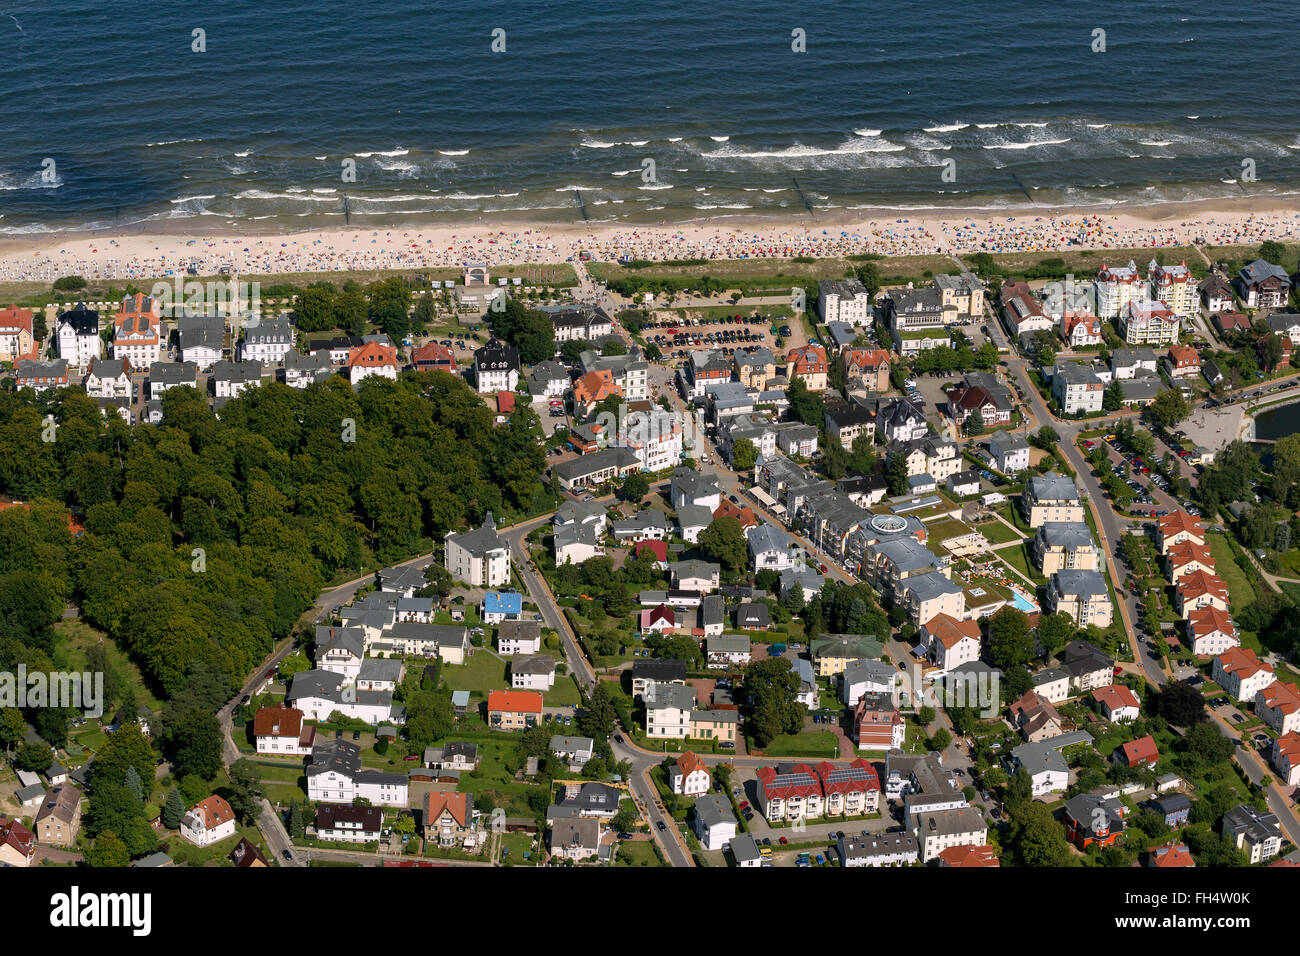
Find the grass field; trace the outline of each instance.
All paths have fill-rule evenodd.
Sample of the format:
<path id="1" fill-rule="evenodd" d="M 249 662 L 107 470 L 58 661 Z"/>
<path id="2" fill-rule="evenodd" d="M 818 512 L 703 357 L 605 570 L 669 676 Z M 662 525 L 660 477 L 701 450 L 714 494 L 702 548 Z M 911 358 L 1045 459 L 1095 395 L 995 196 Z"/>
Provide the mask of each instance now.
<path id="1" fill-rule="evenodd" d="M 804 730 L 796 735 L 781 735 L 772 740 L 768 747 L 763 750 L 764 755 L 776 757 L 838 757 L 838 739 L 831 731 L 819 730 Z"/>
<path id="2" fill-rule="evenodd" d="M 1233 551 L 1227 539 L 1221 534 L 1206 534 L 1207 542 L 1214 558 L 1216 573 L 1223 579 L 1229 590 L 1230 607 L 1242 608 L 1252 603 L 1256 597 L 1256 592 L 1244 572 L 1235 561 Z M 1257 636 L 1252 632 L 1240 628 L 1239 632 L 1243 645 L 1257 652 L 1263 651 Z"/>
<path id="3" fill-rule="evenodd" d="M 445 665 L 442 669 L 443 682 L 452 690 L 469 690 L 471 695 L 471 700 L 485 699 L 489 691 L 509 689 L 510 685 L 507 675 L 508 663 L 482 648 L 478 648 L 465 665 Z"/>
<path id="4" fill-rule="evenodd" d="M 1023 538 L 1023 534 L 998 520 L 989 520 L 974 526 L 974 529 L 982 533 L 991 544 L 1000 544 Z"/>
<path id="5" fill-rule="evenodd" d="M 1009 547 L 1000 549 L 993 553 L 1006 564 L 1022 573 L 1036 584 L 1046 584 L 1047 580 L 1032 563 L 1029 552 L 1031 547 L 1027 541 L 1021 543 L 1020 547 Z"/>
<path id="6" fill-rule="evenodd" d="M 134 689 L 138 703 L 156 711 L 161 705 L 145 683 L 137 666 L 126 653 L 119 648 L 113 640 L 83 621 L 77 620 L 59 620 L 53 626 L 56 638 L 54 662 L 59 669 L 81 671 L 85 670 L 88 648 L 99 643 L 105 647 L 110 664 Z"/>

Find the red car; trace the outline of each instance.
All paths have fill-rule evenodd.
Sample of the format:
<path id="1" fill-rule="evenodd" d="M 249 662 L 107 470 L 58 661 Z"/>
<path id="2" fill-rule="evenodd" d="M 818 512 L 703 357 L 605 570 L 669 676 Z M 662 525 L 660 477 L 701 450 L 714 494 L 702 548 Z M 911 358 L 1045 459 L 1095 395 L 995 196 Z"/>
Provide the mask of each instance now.
<path id="1" fill-rule="evenodd" d="M 823 574 L 827 572 L 827 566 L 824 564 L 819 564 L 818 567 L 819 572 L 823 573 Z"/>
<path id="2" fill-rule="evenodd" d="M 788 840 L 785 836 L 781 836 L 779 840 L 780 844 L 784 845 L 788 844 Z"/>
<path id="3" fill-rule="evenodd" d="M 739 806 L 742 810 L 749 807 L 748 801 L 740 801 Z"/>

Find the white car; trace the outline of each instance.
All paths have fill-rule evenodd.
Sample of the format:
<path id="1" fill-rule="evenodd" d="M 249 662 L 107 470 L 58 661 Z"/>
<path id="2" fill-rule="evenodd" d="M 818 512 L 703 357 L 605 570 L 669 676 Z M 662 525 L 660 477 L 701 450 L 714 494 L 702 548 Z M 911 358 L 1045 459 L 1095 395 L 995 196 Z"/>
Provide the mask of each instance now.
<path id="1" fill-rule="evenodd" d="M 905 380 L 905 387 L 910 388 L 916 388 L 917 384 L 916 380 L 910 378 Z"/>

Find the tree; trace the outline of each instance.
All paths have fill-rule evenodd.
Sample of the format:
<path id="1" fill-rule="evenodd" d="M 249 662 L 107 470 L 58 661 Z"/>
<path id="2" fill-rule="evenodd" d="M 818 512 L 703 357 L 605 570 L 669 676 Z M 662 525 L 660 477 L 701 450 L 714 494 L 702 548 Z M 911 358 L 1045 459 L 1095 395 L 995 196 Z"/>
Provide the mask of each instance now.
<path id="1" fill-rule="evenodd" d="M 940 728 L 931 736 L 929 744 L 930 748 L 941 753 L 952 743 L 952 734 L 945 728 Z"/>
<path id="2" fill-rule="evenodd" d="M 245 758 L 240 758 L 229 767 L 230 784 L 227 799 L 239 820 L 244 824 L 252 823 L 256 819 L 264 792 L 260 774 L 253 762 Z"/>
<path id="3" fill-rule="evenodd" d="M 1203 696 L 1193 687 L 1180 681 L 1168 684 L 1163 690 L 1150 695 L 1148 701 L 1151 711 L 1175 726 L 1187 727 L 1199 721 L 1205 720 L 1205 708 Z"/>
<path id="4" fill-rule="evenodd" d="M 1026 664 L 1032 657 L 1034 650 L 1034 640 L 1029 630 L 1027 615 L 1011 606 L 1004 606 L 995 613 L 989 621 L 988 630 L 991 657 L 994 665 L 1003 671 Z"/>
<path id="5" fill-rule="evenodd" d="M 897 496 L 906 493 L 908 486 L 908 474 L 907 463 L 902 454 L 894 453 L 887 457 L 884 477 L 888 487 L 888 491 L 891 496 Z"/>
<path id="6" fill-rule="evenodd" d="M 607 741 L 614 731 L 616 718 L 616 713 L 609 691 L 604 681 L 598 681 L 590 696 L 585 697 L 582 712 L 578 718 L 578 726 L 582 733 L 596 741 Z"/>
<path id="7" fill-rule="evenodd" d="M 407 697 L 407 722 L 405 726 L 407 737 L 413 748 L 421 750 L 449 734 L 455 726 L 455 712 L 448 693 L 440 691 L 426 691 L 420 690 Z"/>
<path id="8" fill-rule="evenodd" d="M 601 354 L 604 356 L 625 356 L 628 352 L 626 344 L 617 338 L 608 338 L 603 346 Z"/>
<path id="9" fill-rule="evenodd" d="M 1062 827 L 1053 817 L 1047 806 L 1037 801 L 1025 800 L 1016 803 L 1013 810 L 1009 803 L 1008 810 L 1009 821 L 1005 845 L 1010 851 L 1012 860 L 1016 865 L 1028 867 L 1060 867 L 1074 864 Z"/>
<path id="10" fill-rule="evenodd" d="M 700 532 L 697 541 L 700 548 L 705 554 L 725 567 L 732 570 L 744 567 L 747 561 L 747 547 L 745 535 L 738 519 L 733 516 L 723 516 L 713 520 L 704 531 Z"/>
<path id="11" fill-rule="evenodd" d="M 433 325 L 437 322 L 437 305 L 432 295 L 427 294 L 419 297 L 416 301 L 411 317 L 411 330 L 421 334 L 425 332 L 428 326 Z"/>
<path id="12" fill-rule="evenodd" d="M 974 352 L 973 363 L 975 368 L 982 370 L 994 369 L 999 360 L 999 353 L 997 348 L 991 341 L 987 340 Z"/>
<path id="13" fill-rule="evenodd" d="M 185 802 L 179 790 L 171 789 L 168 793 L 161 812 L 162 820 L 165 827 L 170 830 L 178 830 L 187 810 Z"/>
<path id="14" fill-rule="evenodd" d="M 640 501 L 645 495 L 649 493 L 650 487 L 648 479 L 643 472 L 635 471 L 625 476 L 621 485 L 619 497 L 626 501 Z"/>
<path id="15" fill-rule="evenodd" d="M 124 783 L 130 771 L 134 771 L 141 799 L 146 800 L 152 792 L 157 756 L 151 744 L 134 721 L 127 721 L 115 732 L 110 734 L 91 763 L 90 780 L 92 790 L 100 781 Z"/>
<path id="16" fill-rule="evenodd" d="M 799 679 L 788 659 L 779 657 L 761 660 L 750 664 L 746 670 L 744 686 L 752 710 L 750 720 L 751 733 L 758 748 L 766 747 L 777 735 L 797 733 L 802 725 L 807 708 L 797 702 Z"/>
<path id="17" fill-rule="evenodd" d="M 757 449 L 750 439 L 742 437 L 736 440 L 732 449 L 732 463 L 735 470 L 739 472 L 747 471 L 753 468 L 757 459 Z"/>
<path id="18" fill-rule="evenodd" d="M 980 410 L 977 408 L 970 412 L 965 421 L 965 431 L 968 436 L 977 436 L 983 433 L 985 426 L 984 418 Z"/>
<path id="19" fill-rule="evenodd" d="M 1102 408 L 1106 411 L 1114 411 L 1123 407 L 1123 390 L 1119 379 L 1113 379 L 1106 386 L 1103 392 L 1103 399 Z"/>
<path id="20" fill-rule="evenodd" d="M 98 868 L 107 867 L 125 868 L 130 865 L 130 854 L 125 844 L 112 830 L 106 830 L 95 838 L 93 845 L 86 855 L 86 861 L 90 866 Z"/>
<path id="21" fill-rule="evenodd" d="M 303 805 L 295 799 L 291 801 L 289 813 L 288 832 L 292 838 L 299 839 L 306 835 L 306 824 Z M 401 832 L 408 832 L 401 829 L 400 825 L 404 819 L 400 814 L 394 828 Z M 413 817 L 407 816 L 406 818 L 413 822 Z M 413 825 L 410 832 L 413 832 Z"/>
<path id="22" fill-rule="evenodd" d="M 1038 642 L 1049 656 L 1054 654 L 1064 647 L 1077 628 L 1076 622 L 1067 612 L 1058 612 L 1054 614 L 1040 614 L 1037 630 Z"/>
<path id="23" fill-rule="evenodd" d="M 221 729 L 215 714 L 203 710 L 196 706 L 190 706 L 177 716 L 165 718 L 163 743 L 176 775 L 182 776 L 193 774 L 211 781 L 221 769 Z"/>
<path id="24" fill-rule="evenodd" d="M 1189 416 L 1191 412 L 1189 404 L 1180 391 L 1172 388 L 1161 391 L 1148 408 L 1151 419 L 1165 429 L 1171 429 Z"/>
<path id="25" fill-rule="evenodd" d="M 790 413 L 792 418 L 805 424 L 820 428 L 824 426 L 824 408 L 822 396 L 815 392 L 810 392 L 802 378 L 795 378 L 786 389 L 786 397 L 790 404 Z"/>
<path id="26" fill-rule="evenodd" d="M 1275 264 L 1280 264 L 1284 259 L 1286 255 L 1286 249 L 1283 244 L 1274 240 L 1265 240 L 1261 245 L 1259 250 L 1258 257 L 1263 260 Z"/>

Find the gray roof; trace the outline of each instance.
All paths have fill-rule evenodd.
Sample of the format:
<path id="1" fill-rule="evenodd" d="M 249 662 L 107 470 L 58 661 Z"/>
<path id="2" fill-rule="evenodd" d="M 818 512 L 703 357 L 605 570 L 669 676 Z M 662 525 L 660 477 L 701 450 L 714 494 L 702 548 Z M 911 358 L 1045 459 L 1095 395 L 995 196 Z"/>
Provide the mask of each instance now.
<path id="1" fill-rule="evenodd" d="M 590 752 L 594 750 L 594 742 L 593 738 L 559 735 L 553 735 L 550 740 L 550 749 L 554 752 Z"/>
<path id="2" fill-rule="evenodd" d="M 245 383 L 259 383 L 262 375 L 262 362 L 255 360 L 248 360 L 236 362 L 223 361 L 216 362 L 212 369 L 211 376 L 212 381 L 228 381 L 236 384 Z"/>
<path id="3" fill-rule="evenodd" d="M 765 603 L 753 602 L 747 602 L 739 605 L 736 611 L 736 623 L 738 627 L 767 627 L 770 623 L 770 610 Z"/>
<path id="4" fill-rule="evenodd" d="M 701 600 L 699 615 L 702 627 L 717 626 L 724 624 L 725 614 L 725 603 L 722 597 L 718 595 L 707 595 Z"/>
<path id="5" fill-rule="evenodd" d="M 601 783 L 590 782 L 582 784 L 574 794 L 570 795 L 567 792 L 555 802 L 559 806 L 580 810 L 601 811 L 618 810 L 621 793 L 617 788 Z"/>
<path id="6" fill-rule="evenodd" d="M 667 682 L 678 680 L 685 681 L 687 672 L 686 663 L 680 660 L 668 658 L 658 658 L 656 659 L 639 659 L 633 662 L 632 673 L 633 679 L 643 679 Z"/>
<path id="7" fill-rule="evenodd" d="M 1055 592 L 1059 595 L 1107 596 L 1108 592 L 1105 581 L 1100 572 L 1093 570 L 1064 570 L 1053 573 L 1051 584 Z"/>
<path id="8" fill-rule="evenodd" d="M 346 650 L 359 659 L 364 655 L 365 638 L 363 629 L 356 627 L 318 625 L 315 630 L 315 654 L 318 659 L 327 652 L 334 649 Z"/>
<path id="9" fill-rule="evenodd" d="M 1068 550 L 1091 547 L 1093 543 L 1091 532 L 1086 524 L 1079 522 L 1045 522 L 1038 530 L 1038 535 L 1046 546 L 1050 548 L 1062 547 Z"/>
<path id="10" fill-rule="evenodd" d="M 940 562 L 936 555 L 909 534 L 879 541 L 869 547 L 869 551 L 884 557 L 900 572 L 910 572 L 929 567 L 937 568 Z"/>
<path id="11" fill-rule="evenodd" d="M 892 686 L 896 678 L 897 672 L 893 665 L 880 660 L 866 659 L 859 659 L 847 664 L 842 676 L 844 683 L 850 686 L 855 683 L 862 681 L 869 681 L 873 683 L 885 683 Z"/>
<path id="12" fill-rule="evenodd" d="M 696 693 L 693 687 L 679 684 L 667 683 L 655 683 L 653 687 L 647 690 L 645 697 L 647 710 L 655 710 L 667 708 L 686 710 L 692 709 L 696 698 Z"/>
<path id="13" fill-rule="evenodd" d="M 748 537 L 748 547 L 751 554 L 756 555 L 771 551 L 786 552 L 790 550 L 791 538 L 786 532 L 768 523 L 763 523 L 750 530 Z"/>
<path id="14" fill-rule="evenodd" d="M 446 535 L 446 540 L 453 541 L 460 547 L 476 557 L 482 557 L 492 551 L 504 549 L 505 544 L 502 538 L 497 533 L 495 521 L 489 510 L 483 523 L 479 528 L 457 533 L 453 532 Z"/>
<path id="15" fill-rule="evenodd" d="M 209 315 L 197 316 L 183 315 L 176 318 L 176 322 L 179 344 L 182 352 L 189 348 L 204 347 L 219 351 L 223 349 L 225 326 L 225 319 L 218 315 Z"/>
<path id="16" fill-rule="evenodd" d="M 1080 498 L 1074 479 L 1050 471 L 1047 475 L 1031 477 L 1027 490 L 1031 500 L 1044 501 L 1063 501 L 1078 502 Z"/>
<path id="17" fill-rule="evenodd" d="M 553 657 L 547 654 L 537 654 L 535 655 L 521 655 L 514 658 L 510 664 L 511 674 L 523 674 L 542 675 L 554 673 L 556 666 Z"/>
<path id="18" fill-rule="evenodd" d="M 1155 351 L 1147 347 L 1133 347 L 1121 346 L 1112 352 L 1112 369 L 1119 367 L 1129 367 L 1135 365 L 1139 362 L 1152 363 L 1156 361 Z"/>
<path id="19" fill-rule="evenodd" d="M 1161 378 L 1152 375 L 1117 380 L 1124 401 L 1139 401 L 1154 400 L 1164 388 Z"/>
<path id="20" fill-rule="evenodd" d="M 594 500 L 590 502 L 567 500 L 557 509 L 553 524 L 560 525 L 575 523 L 588 523 L 595 524 L 605 517 L 607 510 L 605 505 Z"/>
<path id="21" fill-rule="evenodd" d="M 738 635 L 721 635 L 705 637 L 705 645 L 706 653 L 745 653 L 750 652 L 752 644 L 749 637 Z"/>
<path id="22" fill-rule="evenodd" d="M 758 847 L 753 837 L 747 833 L 738 833 L 730 842 L 730 849 L 734 859 L 738 865 L 755 860 L 761 857 Z"/>
<path id="23" fill-rule="evenodd" d="M 838 850 L 846 860 L 885 858 L 899 855 L 908 856 L 919 856 L 919 844 L 915 834 L 908 832 L 870 833 L 864 830 L 859 836 L 842 836 L 838 842 Z"/>
<path id="24" fill-rule="evenodd" d="M 244 330 L 244 345 L 255 344 L 293 344 L 293 329 L 288 317 L 282 316 L 272 319 L 261 320 L 257 325 L 245 325 Z"/>
<path id="25" fill-rule="evenodd" d="M 328 349 L 304 354 L 291 349 L 283 356 L 283 365 L 286 370 L 290 370 L 315 373 L 323 377 L 332 374 L 333 368 L 330 361 Z"/>
<path id="26" fill-rule="evenodd" d="M 149 370 L 149 380 L 151 385 L 155 384 L 172 386 L 177 385 L 196 385 L 198 370 L 195 362 L 157 362 L 151 364 Z"/>
<path id="27" fill-rule="evenodd" d="M 1031 776 L 1040 772 L 1049 771 L 1068 772 L 1068 767 L 1061 752 L 1064 748 L 1085 743 L 1091 744 L 1093 739 L 1086 731 L 1076 730 L 1034 743 L 1022 744 L 1012 750 L 1012 757 L 1019 765 L 1023 766 Z"/>
<path id="28" fill-rule="evenodd" d="M 338 739 L 326 739 L 315 744 L 312 749 L 311 756 L 306 768 L 306 774 L 311 777 L 331 770 L 349 777 L 353 776 L 361 769 L 360 749 L 358 745 Z"/>
<path id="29" fill-rule="evenodd" d="M 1257 259 L 1242 268 L 1239 273 L 1242 280 L 1248 283 L 1256 283 L 1268 278 L 1276 278 L 1285 281 L 1289 284 L 1289 277 L 1284 268 L 1261 259 Z"/>
<path id="30" fill-rule="evenodd" d="M 682 529 L 693 527 L 707 527 L 713 520 L 713 511 L 704 505 L 684 504 L 676 510 L 679 525 Z"/>
<path id="31" fill-rule="evenodd" d="M 1253 843 L 1261 843 L 1271 838 L 1281 836 L 1278 817 L 1270 812 L 1263 812 L 1250 805 L 1242 804 L 1227 811 L 1223 818 L 1223 831 L 1244 836 L 1247 841 Z"/>
<path id="32" fill-rule="evenodd" d="M 400 680 L 404 662 L 398 659 L 364 658 L 361 663 L 358 680 L 383 681 L 390 681 L 395 683 Z"/>
<path id="33" fill-rule="evenodd" d="M 621 446 L 603 448 L 594 452 L 582 455 L 554 466 L 553 470 L 557 478 L 572 482 L 611 468 L 626 469 L 638 464 L 637 456 L 628 448 Z"/>
<path id="34" fill-rule="evenodd" d="M 918 834 L 921 838 L 937 835 L 954 835 L 988 829 L 983 817 L 976 808 L 968 806 L 960 808 L 919 812 L 914 815 Z"/>
<path id="35" fill-rule="evenodd" d="M 901 586 L 915 595 L 919 601 L 924 601 L 946 594 L 961 593 L 962 588 L 936 570 L 928 573 L 907 578 Z"/>
<path id="36" fill-rule="evenodd" d="M 1029 448 L 1028 441 L 1022 433 L 1005 430 L 1000 430 L 992 433 L 989 438 L 990 446 L 998 448 L 1003 452 Z"/>
<path id="37" fill-rule="evenodd" d="M 697 797 L 694 808 L 696 816 L 704 826 L 711 827 L 729 823 L 735 825 L 736 819 L 729 801 L 718 794 L 709 793 Z"/>

